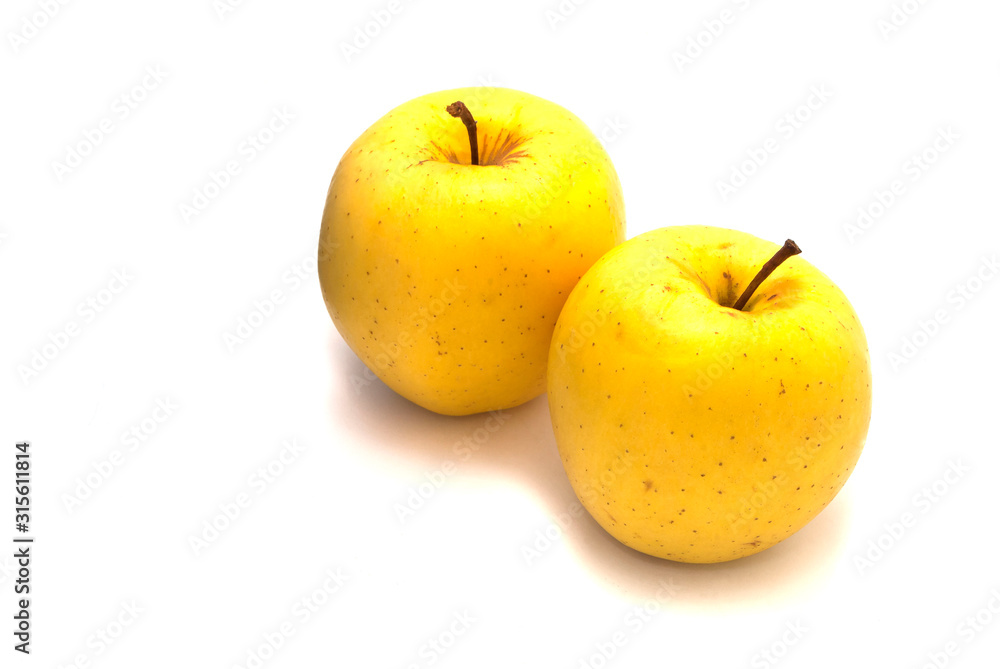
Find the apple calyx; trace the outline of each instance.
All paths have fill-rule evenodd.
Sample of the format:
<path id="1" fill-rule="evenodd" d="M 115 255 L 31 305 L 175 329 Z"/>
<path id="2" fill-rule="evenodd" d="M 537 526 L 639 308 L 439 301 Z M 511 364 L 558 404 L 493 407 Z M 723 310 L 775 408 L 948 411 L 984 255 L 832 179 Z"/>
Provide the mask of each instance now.
<path id="1" fill-rule="evenodd" d="M 801 250 L 793 240 L 787 239 L 784 244 L 764 265 L 744 291 L 732 308 L 738 311 L 742 311 L 752 295 L 762 282 L 780 265 L 787 259 L 792 256 L 799 254 Z"/>
<path id="2" fill-rule="evenodd" d="M 452 117 L 460 118 L 467 128 L 471 150 L 471 164 L 479 166 L 479 160 L 478 141 L 476 129 L 477 123 L 466 105 L 460 101 L 456 101 L 447 107 L 446 110 Z"/>

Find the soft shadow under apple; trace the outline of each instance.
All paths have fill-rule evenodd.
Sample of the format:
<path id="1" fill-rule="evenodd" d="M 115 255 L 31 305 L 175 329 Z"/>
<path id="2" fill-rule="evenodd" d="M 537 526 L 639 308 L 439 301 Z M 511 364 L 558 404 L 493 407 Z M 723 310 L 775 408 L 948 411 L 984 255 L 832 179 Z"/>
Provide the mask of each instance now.
<path id="1" fill-rule="evenodd" d="M 443 461 L 456 460 L 456 444 L 473 443 L 478 447 L 473 456 L 460 463 L 459 476 L 509 480 L 534 498 L 554 517 L 567 512 L 578 501 L 564 473 L 555 442 L 545 395 L 494 416 L 490 431 L 482 431 L 492 414 L 452 417 L 439 415 L 411 403 L 368 374 L 365 383 L 358 387 L 359 379 L 366 379 L 364 364 L 335 335 L 331 345 L 335 376 L 345 387 L 331 413 L 339 416 L 343 427 L 365 433 L 366 442 L 380 446 L 370 454 L 374 461 L 397 460 L 413 468 L 415 477 L 440 467 Z M 672 599 L 688 609 L 732 610 L 766 605 L 802 596 L 805 592 L 819 587 L 838 562 L 846 537 L 849 502 L 842 493 L 818 517 L 791 538 L 756 555 L 725 563 L 701 565 L 679 563 L 648 556 L 620 544 L 584 512 L 565 532 L 562 540 L 580 563 L 610 590 L 637 602 L 654 599 L 665 580 L 677 586 Z M 489 434 L 485 442 L 467 441 L 476 435 Z"/>
<path id="2" fill-rule="evenodd" d="M 849 499 L 842 493 L 807 526 L 781 543 L 754 555 L 728 562 L 712 564 L 688 564 L 655 558 L 626 547 L 608 534 L 588 514 L 576 522 L 566 537 L 581 564 L 601 580 L 606 587 L 637 602 L 658 599 L 665 582 L 675 586 L 670 599 L 684 604 L 687 609 L 711 611 L 716 613 L 771 606 L 804 597 L 810 592 L 821 588 L 838 563 L 846 542 L 850 505 Z"/>

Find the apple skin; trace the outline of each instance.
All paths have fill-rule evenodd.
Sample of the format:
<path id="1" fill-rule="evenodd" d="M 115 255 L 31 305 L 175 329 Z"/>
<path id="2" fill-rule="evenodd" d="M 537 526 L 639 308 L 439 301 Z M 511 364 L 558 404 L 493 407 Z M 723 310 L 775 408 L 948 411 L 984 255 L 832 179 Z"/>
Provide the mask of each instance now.
<path id="1" fill-rule="evenodd" d="M 549 358 L 548 399 L 558 448 L 573 490 L 596 521 L 622 543 L 646 554 L 683 562 L 706 563 L 726 561 L 760 552 L 797 532 L 829 504 L 847 480 L 860 457 L 869 425 L 872 402 L 870 360 L 862 325 L 846 297 L 831 280 L 798 255 L 785 261 L 760 285 L 741 313 L 729 307 L 779 246 L 741 232 L 705 226 L 677 226 L 645 233 L 611 250 L 588 271 L 568 299 L 554 332 Z"/>
<path id="2" fill-rule="evenodd" d="M 602 254 L 624 239 L 624 207 L 619 178 L 598 139 L 577 117 L 554 103 L 512 89 L 482 88 L 453 89 L 424 96 L 398 106 L 364 132 L 346 152 L 332 177 L 322 221 L 317 269 L 326 306 L 343 339 L 371 371 L 396 392 L 423 407 L 442 414 L 462 415 L 513 407 L 544 393 L 549 340 L 561 307 L 578 279 Z M 468 131 L 461 121 L 445 112 L 447 105 L 463 100 L 477 120 L 481 165 L 471 165 Z"/>

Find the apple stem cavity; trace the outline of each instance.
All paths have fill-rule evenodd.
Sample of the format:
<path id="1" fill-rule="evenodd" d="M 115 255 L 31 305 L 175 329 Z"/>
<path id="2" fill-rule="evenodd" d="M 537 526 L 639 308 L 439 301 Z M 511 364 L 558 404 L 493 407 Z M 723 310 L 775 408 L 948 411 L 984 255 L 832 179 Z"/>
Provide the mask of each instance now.
<path id="1" fill-rule="evenodd" d="M 477 124 L 471 113 L 465 104 L 459 100 L 446 107 L 447 112 L 453 117 L 460 118 L 467 128 L 471 150 L 471 165 L 479 165 L 479 156 L 477 132 L 476 130 Z"/>
<path id="2" fill-rule="evenodd" d="M 795 242 L 788 238 L 784 244 L 764 265 L 744 291 L 732 308 L 741 312 L 755 291 L 766 278 L 780 265 L 786 260 L 792 256 L 799 254 L 801 250 Z"/>

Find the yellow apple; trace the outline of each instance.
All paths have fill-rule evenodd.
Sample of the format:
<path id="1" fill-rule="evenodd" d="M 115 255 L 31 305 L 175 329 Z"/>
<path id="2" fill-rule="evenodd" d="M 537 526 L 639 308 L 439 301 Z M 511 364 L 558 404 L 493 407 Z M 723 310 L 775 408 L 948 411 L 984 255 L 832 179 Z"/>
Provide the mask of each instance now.
<path id="1" fill-rule="evenodd" d="M 365 131 L 348 149 L 332 177 L 322 221 L 318 270 L 324 300 L 338 332 L 369 369 L 399 394 L 434 412 L 459 415 L 510 408 L 544 393 L 548 344 L 562 305 L 579 278 L 605 252 L 624 239 L 624 206 L 619 180 L 607 153 L 587 126 L 566 109 L 535 96 L 509 89 L 465 88 L 426 95 L 397 107 Z M 480 158 L 473 164 L 473 138 Z"/>
<path id="2" fill-rule="evenodd" d="M 798 250 L 791 241 L 776 254 L 777 245 L 737 231 L 700 226 L 662 228 L 639 236 L 609 251 L 584 276 L 568 298 L 554 332 L 549 356 L 548 397 L 558 448 L 569 479 L 582 504 L 602 527 L 624 544 L 648 554 L 677 561 L 703 563 L 726 561 L 762 551 L 795 533 L 826 507 L 846 482 L 860 456 L 868 430 L 871 408 L 871 370 L 865 335 L 854 309 L 835 284 L 800 256 L 781 261 Z M 770 271 L 740 310 L 733 306 L 771 256 Z"/>

